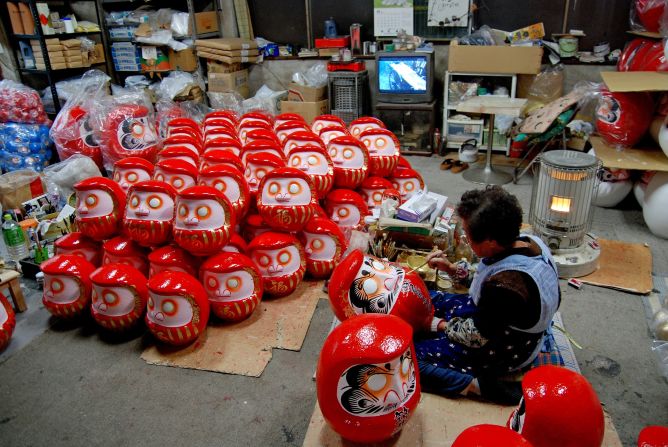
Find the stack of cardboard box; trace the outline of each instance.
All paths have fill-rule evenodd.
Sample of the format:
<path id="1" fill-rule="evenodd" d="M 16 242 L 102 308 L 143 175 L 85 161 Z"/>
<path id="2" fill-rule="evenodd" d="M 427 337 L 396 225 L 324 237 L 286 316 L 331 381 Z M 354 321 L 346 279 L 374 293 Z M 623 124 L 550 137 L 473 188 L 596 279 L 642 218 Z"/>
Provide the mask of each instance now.
<path id="1" fill-rule="evenodd" d="M 322 114 L 328 113 L 329 107 L 329 102 L 327 98 L 327 86 L 317 87 L 312 87 L 298 84 L 294 82 L 290 84 L 288 92 L 288 99 L 285 101 L 281 101 L 281 113 L 296 113 L 302 116 L 308 123 L 312 122 L 314 118 Z"/>
<path id="2" fill-rule="evenodd" d="M 46 46 L 48 53 L 48 57 L 53 70 L 63 69 L 67 68 L 65 57 L 63 51 L 63 47 L 58 38 L 45 39 Z M 41 70 L 46 69 L 44 54 L 42 53 L 42 49 L 38 40 L 30 40 L 33 54 L 35 61 L 35 68 Z"/>
<path id="3" fill-rule="evenodd" d="M 207 58 L 208 78 L 208 92 L 225 92 L 234 91 L 247 98 L 250 93 L 248 78 L 248 70 L 244 68 L 243 63 L 256 63 L 259 54 L 256 42 L 251 40 L 236 38 L 218 38 L 214 39 L 200 39 L 195 41 L 197 56 Z"/>
<path id="4" fill-rule="evenodd" d="M 67 40 L 63 40 L 60 42 L 63 47 L 63 52 L 67 68 L 76 68 L 85 66 L 84 64 L 82 52 L 81 47 L 81 41 L 77 39 L 69 39 Z M 88 56 L 86 52 L 86 61 L 88 61 Z"/>

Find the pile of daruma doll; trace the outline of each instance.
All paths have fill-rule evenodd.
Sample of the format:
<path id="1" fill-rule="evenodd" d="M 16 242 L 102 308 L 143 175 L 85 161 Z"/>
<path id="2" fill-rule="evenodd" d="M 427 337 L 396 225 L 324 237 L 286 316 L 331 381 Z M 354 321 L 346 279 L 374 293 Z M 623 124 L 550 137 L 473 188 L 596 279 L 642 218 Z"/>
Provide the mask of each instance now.
<path id="1" fill-rule="evenodd" d="M 40 265 L 44 275 L 43 304 L 52 314 L 66 319 L 90 311 L 97 324 L 111 331 L 124 331 L 144 321 L 153 335 L 161 342 L 174 345 L 189 345 L 206 327 L 211 312 L 222 321 L 236 322 L 248 318 L 263 297 L 283 297 L 293 293 L 307 273 L 314 278 L 328 278 L 346 250 L 350 231 L 362 228 L 372 208 L 380 206 L 385 195 L 403 201 L 425 186 L 422 178 L 399 153 L 399 142 L 380 120 L 368 116 L 356 120 L 348 127 L 337 116 L 321 115 L 310 126 L 297 114 L 284 114 L 273 117 L 255 111 L 239 117 L 229 111 L 213 111 L 200 124 L 188 118 L 176 118 L 168 122 L 167 136 L 155 163 L 144 158 L 130 157 L 115 162 L 112 178 L 94 177 L 75 184 L 77 231 L 55 241 L 55 256 Z"/>

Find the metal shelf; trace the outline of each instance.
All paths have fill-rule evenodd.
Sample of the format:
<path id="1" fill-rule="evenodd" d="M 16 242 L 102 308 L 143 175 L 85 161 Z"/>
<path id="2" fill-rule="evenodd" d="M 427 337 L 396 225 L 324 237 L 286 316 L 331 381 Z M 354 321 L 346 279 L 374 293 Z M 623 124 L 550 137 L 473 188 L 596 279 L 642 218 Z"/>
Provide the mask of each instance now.
<path id="1" fill-rule="evenodd" d="M 42 36 L 46 39 L 55 38 L 62 38 L 82 36 L 91 35 L 101 34 L 102 32 L 101 30 L 99 31 L 85 32 L 65 33 L 49 35 Z M 39 39 L 41 35 L 35 34 L 30 35 L 26 34 L 14 34 L 14 37 L 21 39 Z"/>
<path id="2" fill-rule="evenodd" d="M 97 62 L 99 63 L 94 63 L 89 66 L 81 67 L 66 68 L 62 69 L 50 70 L 51 73 L 71 72 L 72 71 L 84 69 L 88 69 L 95 66 L 102 65 L 106 64 L 106 62 Z M 45 69 L 34 69 L 20 68 L 19 71 L 26 74 L 30 74 L 45 75 L 49 72 Z"/>

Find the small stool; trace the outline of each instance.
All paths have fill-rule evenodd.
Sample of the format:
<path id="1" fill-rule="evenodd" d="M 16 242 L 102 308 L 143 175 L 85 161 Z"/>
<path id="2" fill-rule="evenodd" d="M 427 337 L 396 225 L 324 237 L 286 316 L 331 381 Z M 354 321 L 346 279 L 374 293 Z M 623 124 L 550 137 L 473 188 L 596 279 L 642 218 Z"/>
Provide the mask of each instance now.
<path id="1" fill-rule="evenodd" d="M 19 277 L 20 277 L 18 272 L 11 270 L 0 270 L 0 289 L 6 286 L 8 287 L 16 312 L 23 312 L 27 310 L 27 306 L 20 285 Z"/>

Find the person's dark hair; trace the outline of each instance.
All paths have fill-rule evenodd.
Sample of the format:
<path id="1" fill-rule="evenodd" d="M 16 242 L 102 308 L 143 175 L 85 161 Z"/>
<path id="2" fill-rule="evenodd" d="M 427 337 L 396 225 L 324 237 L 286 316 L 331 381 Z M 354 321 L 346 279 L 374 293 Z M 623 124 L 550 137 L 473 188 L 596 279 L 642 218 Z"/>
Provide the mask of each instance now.
<path id="1" fill-rule="evenodd" d="M 517 198 L 498 186 L 488 186 L 483 190 L 470 190 L 463 194 L 456 210 L 458 214 L 467 224 L 469 236 L 473 241 L 479 243 L 489 239 L 498 242 L 501 246 L 508 247 L 518 238 L 522 220 L 522 209 Z"/>

